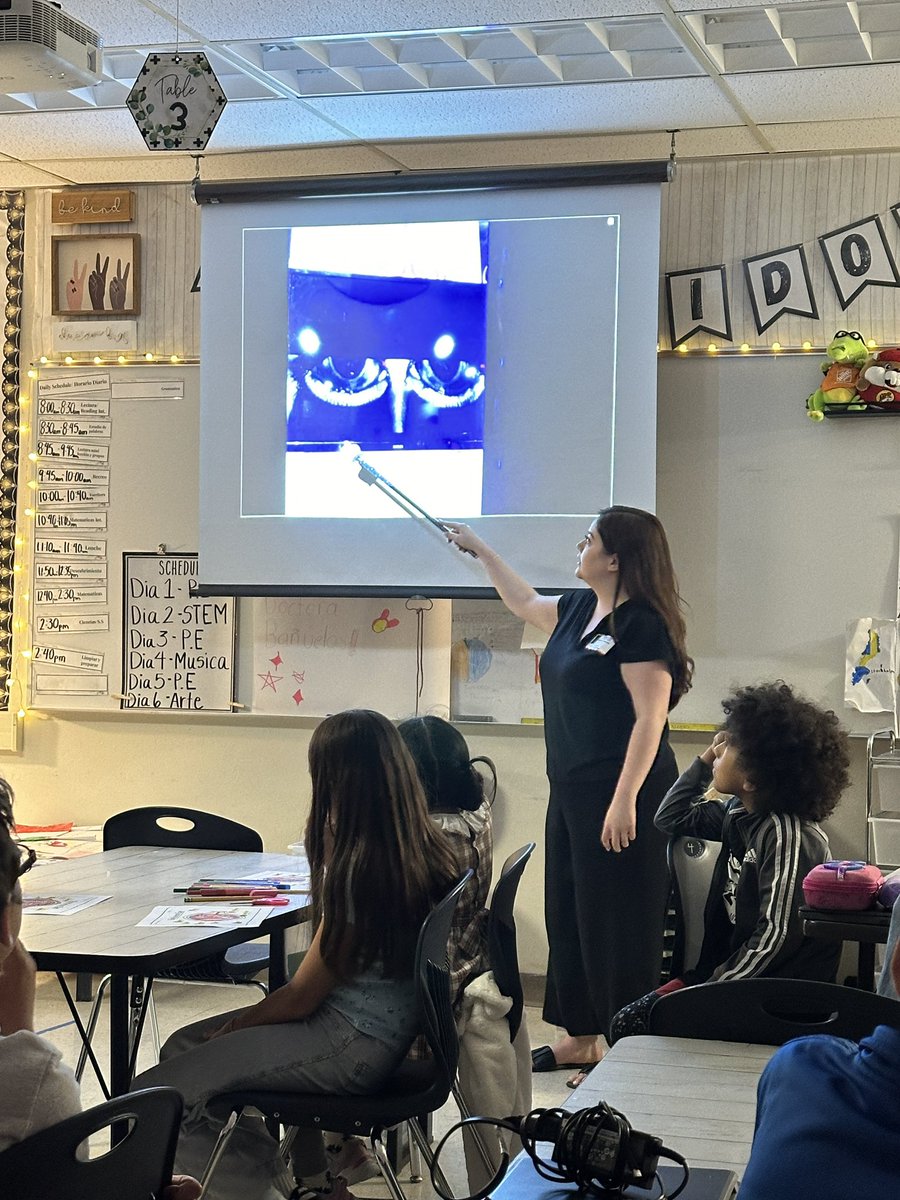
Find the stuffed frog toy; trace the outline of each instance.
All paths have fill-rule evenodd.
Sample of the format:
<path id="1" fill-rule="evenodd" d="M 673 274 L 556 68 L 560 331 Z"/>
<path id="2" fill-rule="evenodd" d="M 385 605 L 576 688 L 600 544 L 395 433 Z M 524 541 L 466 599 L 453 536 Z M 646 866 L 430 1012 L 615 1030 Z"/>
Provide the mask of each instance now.
<path id="1" fill-rule="evenodd" d="M 836 333 L 826 349 L 827 359 L 822 364 L 823 380 L 819 388 L 806 400 L 807 415 L 814 420 L 822 420 L 826 409 L 833 407 L 855 407 L 859 402 L 856 386 L 860 371 L 869 354 L 865 341 L 859 332 L 841 330 Z"/>

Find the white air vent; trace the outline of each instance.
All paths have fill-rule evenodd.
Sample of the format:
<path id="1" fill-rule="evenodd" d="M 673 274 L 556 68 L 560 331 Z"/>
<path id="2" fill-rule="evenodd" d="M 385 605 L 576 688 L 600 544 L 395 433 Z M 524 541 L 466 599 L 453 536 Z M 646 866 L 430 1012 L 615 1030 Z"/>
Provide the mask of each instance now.
<path id="1" fill-rule="evenodd" d="M 0 93 L 34 93 L 69 89 L 93 85 L 101 79 L 101 52 L 99 36 L 91 29 L 65 15 L 56 5 L 38 0 L 12 0 L 8 8 L 0 7 Z"/>

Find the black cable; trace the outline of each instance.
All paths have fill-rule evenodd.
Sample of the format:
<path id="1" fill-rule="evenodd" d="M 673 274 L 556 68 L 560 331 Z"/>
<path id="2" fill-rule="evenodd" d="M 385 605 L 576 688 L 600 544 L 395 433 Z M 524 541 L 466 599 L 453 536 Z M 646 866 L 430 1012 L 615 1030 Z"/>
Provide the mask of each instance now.
<path id="1" fill-rule="evenodd" d="M 451 1136 L 459 1130 L 480 1124 L 517 1134 L 538 1175 L 554 1183 L 574 1183 L 580 1191 L 609 1198 L 622 1197 L 623 1189 L 650 1177 L 648 1172 L 642 1175 L 636 1171 L 634 1160 L 649 1154 L 655 1180 L 659 1185 L 659 1194 L 647 1200 L 675 1200 L 687 1185 L 690 1172 L 685 1158 L 648 1135 L 634 1130 L 625 1115 L 601 1101 L 595 1107 L 569 1112 L 563 1109 L 536 1109 L 525 1115 L 500 1118 L 469 1117 L 454 1124 L 440 1140 L 435 1149 L 431 1169 L 432 1186 L 441 1200 L 486 1200 L 505 1175 L 510 1158 L 504 1147 L 500 1164 L 492 1179 L 480 1190 L 467 1197 L 458 1197 L 444 1192 L 435 1176 L 440 1155 Z M 654 1164 L 660 1155 L 682 1167 L 683 1178 L 674 1191 L 666 1194 Z M 553 1142 L 553 1161 L 545 1160 L 537 1151 L 538 1142 Z"/>
<path id="2" fill-rule="evenodd" d="M 665 1146 L 661 1146 L 660 1151 L 660 1155 L 666 1157 L 681 1167 L 683 1172 L 683 1177 L 681 1182 L 674 1191 L 668 1194 L 667 1200 L 673 1200 L 680 1195 L 687 1185 L 690 1175 L 690 1169 L 686 1160 L 681 1154 Z"/>

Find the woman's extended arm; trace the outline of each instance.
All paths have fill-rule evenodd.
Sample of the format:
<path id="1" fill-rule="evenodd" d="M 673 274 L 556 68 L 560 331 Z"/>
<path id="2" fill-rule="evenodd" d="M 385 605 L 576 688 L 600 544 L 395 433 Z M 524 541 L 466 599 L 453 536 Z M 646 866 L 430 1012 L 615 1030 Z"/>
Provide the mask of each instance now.
<path id="1" fill-rule="evenodd" d="M 243 1010 L 214 1033 L 213 1038 L 242 1029 L 262 1025 L 283 1023 L 305 1019 L 315 1012 L 334 988 L 341 982 L 340 978 L 325 962 L 321 954 L 321 924 L 295 975 L 284 986 L 271 993 L 258 1003 Z"/>
<path id="2" fill-rule="evenodd" d="M 605 848 L 618 852 L 626 848 L 636 837 L 636 807 L 637 795 L 655 759 L 668 712 L 672 681 L 671 673 L 663 661 L 621 663 L 622 678 L 631 697 L 635 715 L 635 721 L 629 740 L 624 761 L 612 799 L 608 808 L 601 833 L 601 843 Z"/>
<path id="3" fill-rule="evenodd" d="M 471 551 L 482 564 L 504 604 L 515 615 L 549 634 L 553 632 L 557 624 L 559 596 L 546 596 L 540 594 L 520 576 L 486 543 L 473 532 L 468 525 L 445 522 L 448 541 L 462 550 Z"/>

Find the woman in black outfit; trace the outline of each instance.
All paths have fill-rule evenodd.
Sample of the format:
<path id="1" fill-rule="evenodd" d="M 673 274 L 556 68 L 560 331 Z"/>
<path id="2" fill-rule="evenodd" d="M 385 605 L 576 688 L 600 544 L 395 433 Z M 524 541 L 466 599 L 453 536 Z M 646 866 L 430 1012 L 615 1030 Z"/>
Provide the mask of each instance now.
<path id="1" fill-rule="evenodd" d="M 659 519 L 642 510 L 615 505 L 602 512 L 579 543 L 576 574 L 588 587 L 549 597 L 538 593 L 465 525 L 449 524 L 448 540 L 478 557 L 509 611 L 552 635 L 540 662 L 550 796 L 546 822 L 545 914 L 550 951 L 543 1019 L 567 1031 L 553 1045 L 533 1050 L 534 1070 L 595 1063 L 602 1055 L 601 1037 L 620 1006 L 659 984 L 668 882 L 665 839 L 652 822 L 661 800 L 678 775 L 667 737 L 667 713 L 689 688 L 693 664 L 685 649 L 685 625 L 667 541 Z"/>

